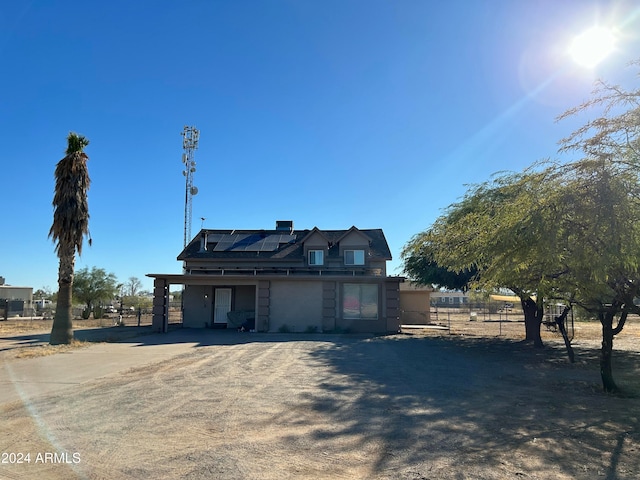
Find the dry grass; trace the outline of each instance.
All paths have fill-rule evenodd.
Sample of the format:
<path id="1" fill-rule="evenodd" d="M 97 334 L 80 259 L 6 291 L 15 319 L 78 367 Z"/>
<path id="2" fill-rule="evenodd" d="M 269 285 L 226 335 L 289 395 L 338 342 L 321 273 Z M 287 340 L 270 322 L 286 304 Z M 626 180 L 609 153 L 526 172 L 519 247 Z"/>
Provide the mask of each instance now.
<path id="1" fill-rule="evenodd" d="M 37 331 L 50 332 L 53 322 L 51 319 L 42 319 L 36 318 L 32 320 L 24 318 L 18 318 L 0 322 L 0 336 L 8 334 L 33 333 Z M 91 319 L 89 320 L 75 320 L 73 323 L 74 328 L 89 328 L 100 327 L 112 324 L 113 320 L 106 319 L 96 320 Z"/>
<path id="2" fill-rule="evenodd" d="M 452 335 L 464 337 L 503 338 L 517 340 L 525 339 L 524 317 L 521 311 L 515 310 L 507 315 L 491 314 L 479 314 L 476 321 L 470 321 L 470 312 L 454 309 L 440 309 L 437 316 L 432 313 L 431 324 L 446 327 L 447 330 L 427 329 L 422 330 L 412 329 L 404 331 L 415 335 L 434 336 Z M 598 347 L 602 337 L 601 324 L 597 321 L 580 321 L 576 319 L 573 324 L 573 339 L 572 344 L 586 344 Z M 614 339 L 614 349 L 621 347 L 633 347 L 640 344 L 640 317 L 634 315 L 629 317 L 622 332 Z M 544 342 L 563 342 L 559 332 L 553 332 L 542 325 L 541 330 L 541 336 Z"/>
<path id="3" fill-rule="evenodd" d="M 74 339 L 70 344 L 56 345 L 42 344 L 44 345 L 37 345 L 26 347 L 16 348 L 14 358 L 34 358 L 68 352 L 80 348 L 84 348 L 96 342 L 89 342 Z"/>
<path id="4" fill-rule="evenodd" d="M 84 320 L 74 321 L 74 329 L 76 337 L 69 345 L 48 345 L 48 336 L 52 327 L 52 320 L 38 320 L 15 319 L 0 322 L 0 358 L 11 359 L 19 359 L 40 357 L 63 353 L 80 348 L 84 348 L 96 343 L 115 342 L 128 338 L 149 333 L 146 327 L 136 328 L 137 319 L 133 318 L 128 327 L 115 327 L 107 320 Z"/>

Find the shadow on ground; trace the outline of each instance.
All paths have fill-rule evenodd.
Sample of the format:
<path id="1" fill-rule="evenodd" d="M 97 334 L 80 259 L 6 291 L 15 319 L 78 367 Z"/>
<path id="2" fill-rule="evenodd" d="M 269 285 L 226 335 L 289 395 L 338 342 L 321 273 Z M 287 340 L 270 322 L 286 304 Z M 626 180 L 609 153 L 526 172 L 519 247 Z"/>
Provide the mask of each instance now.
<path id="1" fill-rule="evenodd" d="M 330 417 L 330 424 L 313 432 L 317 441 L 330 443 L 332 438 L 359 438 L 364 440 L 352 447 L 373 454 L 372 475 L 391 478 L 511 478 L 519 476 L 538 478 L 601 478 L 611 479 L 636 478 L 640 470 L 638 420 L 640 405 L 637 397 L 608 396 L 601 392 L 596 351 L 577 349 L 577 364 L 569 364 L 561 346 L 537 350 L 517 342 L 499 340 L 442 338 L 403 338 L 399 336 L 361 341 L 338 341 L 330 348 L 315 350 L 314 360 L 327 367 L 330 373 L 322 384 L 324 394 L 307 397 L 310 408 Z M 631 352 L 616 352 L 616 364 L 630 370 L 636 382 L 639 369 L 638 354 Z"/>
<path id="2" fill-rule="evenodd" d="M 343 472 L 357 472 L 363 475 L 342 478 L 408 479 L 499 479 L 506 478 L 631 480 L 640 475 L 640 401 L 637 396 L 612 396 L 601 393 L 597 349 L 575 348 L 577 362 L 571 365 L 560 342 L 539 350 L 511 340 L 448 336 L 439 337 L 303 334 L 265 334 L 228 331 L 177 329 L 167 334 L 153 334 L 148 326 L 141 337 L 134 327 L 76 330 L 76 337 L 98 342 L 110 337 L 136 348 L 173 343 L 192 343 L 197 354 L 185 354 L 165 364 L 140 367 L 112 380 L 92 384 L 73 402 L 65 404 L 75 419 L 75 406 L 94 401 L 95 418 L 85 412 L 83 430 L 117 434 L 116 448 L 121 446 L 121 432 L 110 423 L 102 427 L 105 391 L 119 393 L 110 405 L 128 405 L 117 413 L 127 418 L 127 429 L 136 424 L 140 435 L 148 433 L 144 415 L 151 407 L 156 418 L 162 404 L 165 417 L 157 425 L 165 439 L 175 433 L 175 429 L 191 425 L 197 437 L 199 465 L 215 467 L 240 449 L 233 450 L 232 426 L 243 425 L 256 436 L 244 439 L 242 431 L 235 436 L 243 439 L 242 457 L 250 457 L 253 464 L 269 460 L 269 453 L 282 452 L 293 458 L 300 457 L 302 467 L 314 463 Z M 614 371 L 620 385 L 637 391 L 640 363 L 637 352 L 614 351 Z M 48 341 L 48 335 L 23 335 L 10 338 L 32 344 Z M 242 344 L 276 348 L 198 348 Z M 277 407 L 261 415 L 261 408 L 269 401 Z M 272 366 L 278 362 L 293 366 L 282 372 Z M 267 439 L 255 439 L 261 431 L 274 432 Z M 208 422 L 206 414 L 219 406 L 217 413 Z M 55 411 L 59 402 L 50 402 Z M 174 449 L 189 441 L 183 439 Z"/>
<path id="3" fill-rule="evenodd" d="M 110 326 L 74 330 L 74 338 L 80 341 L 89 342 L 130 343 L 134 346 L 138 347 L 169 344 L 190 343 L 197 347 L 205 347 L 219 345 L 231 345 L 258 342 L 275 343 L 305 340 L 314 341 L 335 338 L 371 338 L 369 334 L 358 335 L 354 334 L 291 334 L 238 332 L 234 330 L 197 329 L 183 328 L 179 326 L 171 326 L 167 334 L 154 332 L 151 326 Z M 49 344 L 50 333 L 24 333 L 22 334 L 10 334 L 0 335 L 0 341 L 4 341 L 4 345 L 0 344 L 0 351 L 4 351 L 19 348 Z"/>
<path id="4" fill-rule="evenodd" d="M 86 342 L 110 342 L 125 341 L 133 338 L 147 335 L 153 333 L 150 326 L 136 327 L 132 326 L 122 327 L 114 327 L 78 329 L 74 329 L 74 339 Z M 44 345 L 49 343 L 50 333 L 30 333 L 14 334 L 8 333 L 0 336 L 0 352 L 10 350 L 17 348 L 30 347 Z"/>

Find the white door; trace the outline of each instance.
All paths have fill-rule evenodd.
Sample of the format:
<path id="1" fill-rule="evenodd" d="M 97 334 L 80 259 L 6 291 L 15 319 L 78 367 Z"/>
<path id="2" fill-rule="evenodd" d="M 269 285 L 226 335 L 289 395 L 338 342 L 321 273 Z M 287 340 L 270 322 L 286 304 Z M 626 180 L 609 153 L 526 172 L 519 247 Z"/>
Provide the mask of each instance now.
<path id="1" fill-rule="evenodd" d="M 231 288 L 215 288 L 214 309 L 214 323 L 228 323 L 227 313 L 231 310 L 231 300 L 232 292 Z"/>

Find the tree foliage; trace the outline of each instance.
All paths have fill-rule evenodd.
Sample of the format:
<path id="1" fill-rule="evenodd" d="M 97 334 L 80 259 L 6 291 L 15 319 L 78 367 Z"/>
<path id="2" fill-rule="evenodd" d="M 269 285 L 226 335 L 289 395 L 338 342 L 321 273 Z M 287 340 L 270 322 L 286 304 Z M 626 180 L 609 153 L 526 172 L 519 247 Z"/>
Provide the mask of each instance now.
<path id="1" fill-rule="evenodd" d="M 601 81 L 597 85 L 593 98 L 565 114 L 561 118 L 599 109 L 599 115 L 561 141 L 561 152 L 578 152 L 583 158 L 564 164 L 539 163 L 520 173 L 503 173 L 484 183 L 471 186 L 462 200 L 452 205 L 425 231 L 413 237 L 404 249 L 405 273 L 419 279 L 421 268 L 429 279 L 429 270 L 434 264 L 451 272 L 475 271 L 472 285 L 487 290 L 506 286 L 519 295 L 522 301 L 528 338 L 536 326 L 538 338 L 545 297 L 551 299 L 563 298 L 568 305 L 577 304 L 601 322 L 603 334 L 600 366 L 603 386 L 606 391 L 616 391 L 611 364 L 614 336 L 621 332 L 630 313 L 640 313 L 634 301 L 640 293 L 640 89 L 628 91 Z M 535 314 L 527 318 L 527 306 Z"/>
<path id="2" fill-rule="evenodd" d="M 467 291 L 476 273 L 476 269 L 474 268 L 455 271 L 439 265 L 435 258 L 433 246 L 427 236 L 423 234 L 417 234 L 403 250 L 401 254 L 404 264 L 404 272 L 408 274 L 412 281 L 421 285 L 425 285 L 454 290 L 458 290 Z"/>
<path id="3" fill-rule="evenodd" d="M 503 173 L 484 183 L 470 186 L 468 191 L 461 201 L 449 206 L 444 215 L 438 218 L 430 228 L 414 237 L 404 249 L 405 271 L 411 278 L 419 278 L 420 258 L 424 262 L 434 262 L 441 268 L 455 273 L 474 272 L 472 287 L 489 291 L 508 287 L 520 297 L 525 315 L 525 327 L 526 339 L 541 347 L 540 326 L 544 311 L 541 297 L 538 292 L 550 289 L 550 277 L 558 274 L 546 252 L 545 244 L 555 240 L 547 226 L 554 221 L 550 218 L 553 212 L 546 208 L 550 185 L 547 172 L 532 168 L 522 173 Z"/>
<path id="4" fill-rule="evenodd" d="M 118 294 L 118 285 L 116 276 L 112 273 L 108 273 L 103 269 L 94 266 L 90 269 L 86 267 L 76 272 L 74 283 L 74 290 L 75 298 L 83 303 L 86 307 L 87 311 L 92 311 L 94 307 L 103 302 L 112 300 Z"/>
<path id="5" fill-rule="evenodd" d="M 602 324 L 603 335 L 600 362 L 601 374 L 604 390 L 612 392 L 618 389 L 612 374 L 613 337 L 621 332 L 630 313 L 640 313 L 633 300 L 640 295 L 640 188 L 639 170 L 640 164 L 640 89 L 629 90 L 598 80 L 591 99 L 562 115 L 559 119 L 596 111 L 600 115 L 586 123 L 561 141 L 561 151 L 582 153 L 585 157 L 577 162 L 571 178 L 575 192 L 566 203 L 577 205 L 567 223 L 571 228 L 567 235 L 571 240 L 571 268 L 570 285 L 575 293 L 576 301 Z M 631 63 L 639 68 L 640 62 Z"/>
<path id="6" fill-rule="evenodd" d="M 126 296 L 134 297 L 139 295 L 142 285 L 142 283 L 140 279 L 136 277 L 129 277 L 127 281 L 123 286 L 124 290 Z"/>

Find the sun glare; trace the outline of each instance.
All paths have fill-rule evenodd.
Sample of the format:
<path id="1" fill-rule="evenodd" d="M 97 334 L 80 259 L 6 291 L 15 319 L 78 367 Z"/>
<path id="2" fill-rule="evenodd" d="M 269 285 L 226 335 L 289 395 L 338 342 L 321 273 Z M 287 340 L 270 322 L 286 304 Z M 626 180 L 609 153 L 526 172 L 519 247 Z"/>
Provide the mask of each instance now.
<path id="1" fill-rule="evenodd" d="M 613 51 L 616 39 L 614 33 L 610 29 L 603 27 L 594 27 L 575 37 L 570 48 L 570 53 L 574 61 L 580 65 L 589 68 L 593 68 L 604 59 Z"/>

